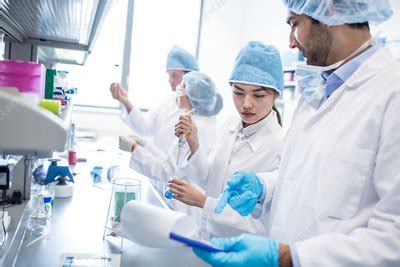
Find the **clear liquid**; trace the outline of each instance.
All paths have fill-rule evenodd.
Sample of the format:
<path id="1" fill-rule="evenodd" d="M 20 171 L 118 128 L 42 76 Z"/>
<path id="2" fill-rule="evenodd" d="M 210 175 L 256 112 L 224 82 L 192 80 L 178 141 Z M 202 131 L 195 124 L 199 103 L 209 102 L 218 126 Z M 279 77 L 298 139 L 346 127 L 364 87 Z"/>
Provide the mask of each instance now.
<path id="1" fill-rule="evenodd" d="M 48 227 L 49 229 L 48 223 L 49 225 L 48 217 L 43 213 L 39 213 L 37 214 L 33 214 L 30 216 L 29 225 L 29 229 L 34 236 L 40 236 L 48 233 Z"/>

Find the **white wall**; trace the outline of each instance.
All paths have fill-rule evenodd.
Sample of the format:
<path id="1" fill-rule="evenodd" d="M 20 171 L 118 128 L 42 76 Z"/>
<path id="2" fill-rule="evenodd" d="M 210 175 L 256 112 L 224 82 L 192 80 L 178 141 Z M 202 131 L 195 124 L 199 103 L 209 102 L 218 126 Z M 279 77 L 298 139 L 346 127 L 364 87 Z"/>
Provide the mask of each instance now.
<path id="1" fill-rule="evenodd" d="M 131 55 L 131 69 L 129 77 L 129 97 L 134 104 L 138 107 L 151 108 L 157 108 L 162 100 L 166 97 L 174 95 L 168 82 L 168 76 L 165 70 L 167 55 L 173 45 L 178 45 L 194 55 L 196 51 L 197 41 L 198 25 L 200 10 L 200 0 L 170 0 L 166 1 L 154 0 L 136 0 L 134 10 Z"/>
<path id="2" fill-rule="evenodd" d="M 232 113 L 233 107 L 230 90 L 228 82 L 231 70 L 233 66 L 236 56 L 242 45 L 241 38 L 241 34 L 244 16 L 243 1 L 227 0 L 206 0 L 203 13 L 203 21 L 201 37 L 199 60 L 199 64 L 202 71 L 210 75 L 224 98 L 224 107 L 221 117 L 225 117 Z"/>
<path id="3" fill-rule="evenodd" d="M 233 104 L 231 91 L 228 84 L 229 77 L 236 57 L 241 48 L 249 41 L 255 40 L 274 45 L 281 51 L 287 50 L 288 46 L 288 38 L 289 26 L 285 23 L 286 15 L 286 10 L 281 1 L 249 0 L 206 0 L 205 2 L 203 26 L 201 38 L 199 64 L 203 71 L 211 76 L 224 97 L 224 107 L 220 117 L 220 121 L 224 119 L 231 114 L 236 114 Z"/>

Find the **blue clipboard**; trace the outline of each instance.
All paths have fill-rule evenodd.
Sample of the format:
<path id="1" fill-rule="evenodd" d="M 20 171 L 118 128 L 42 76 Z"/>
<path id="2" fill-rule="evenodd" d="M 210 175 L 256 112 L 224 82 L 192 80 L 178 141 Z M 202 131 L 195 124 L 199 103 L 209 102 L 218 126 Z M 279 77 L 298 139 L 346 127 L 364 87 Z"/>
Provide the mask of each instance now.
<path id="1" fill-rule="evenodd" d="M 179 242 L 186 244 L 186 245 L 191 247 L 196 248 L 209 252 L 223 252 L 223 250 L 217 248 L 211 245 L 192 239 L 185 237 L 182 236 L 171 232 L 170 234 L 170 238 Z"/>

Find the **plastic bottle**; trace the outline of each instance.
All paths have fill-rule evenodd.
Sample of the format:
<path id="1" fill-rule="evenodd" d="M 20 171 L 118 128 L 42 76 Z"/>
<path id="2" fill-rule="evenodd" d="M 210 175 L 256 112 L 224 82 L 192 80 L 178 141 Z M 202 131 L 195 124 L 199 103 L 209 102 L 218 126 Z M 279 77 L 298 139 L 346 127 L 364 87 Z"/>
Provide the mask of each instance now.
<path id="1" fill-rule="evenodd" d="M 29 223 L 29 228 L 32 234 L 36 236 L 39 236 L 50 233 L 51 222 L 52 206 L 52 196 L 50 192 L 43 185 L 40 190 L 36 195 L 34 200 L 32 214 L 31 212 Z"/>

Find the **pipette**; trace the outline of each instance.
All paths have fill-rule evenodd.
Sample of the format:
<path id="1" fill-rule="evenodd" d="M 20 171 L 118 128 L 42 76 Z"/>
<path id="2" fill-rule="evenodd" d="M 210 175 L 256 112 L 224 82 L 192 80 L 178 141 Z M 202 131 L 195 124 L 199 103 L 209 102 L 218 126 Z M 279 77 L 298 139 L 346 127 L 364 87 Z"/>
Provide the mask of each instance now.
<path id="1" fill-rule="evenodd" d="M 172 178 L 177 178 L 178 173 L 178 169 L 180 157 L 181 152 L 184 145 L 188 136 L 187 134 L 183 134 L 181 133 L 179 137 L 178 144 L 178 148 L 176 162 L 176 167 L 174 175 L 173 174 Z M 173 193 L 169 191 L 168 186 L 167 189 L 164 194 L 164 196 L 168 199 L 172 199 L 173 197 Z M 190 111 L 186 111 L 185 114 L 187 117 L 188 115 L 189 119 L 194 112 L 194 110 Z"/>

